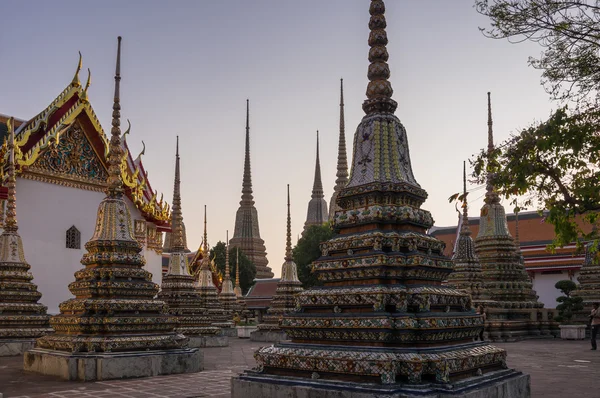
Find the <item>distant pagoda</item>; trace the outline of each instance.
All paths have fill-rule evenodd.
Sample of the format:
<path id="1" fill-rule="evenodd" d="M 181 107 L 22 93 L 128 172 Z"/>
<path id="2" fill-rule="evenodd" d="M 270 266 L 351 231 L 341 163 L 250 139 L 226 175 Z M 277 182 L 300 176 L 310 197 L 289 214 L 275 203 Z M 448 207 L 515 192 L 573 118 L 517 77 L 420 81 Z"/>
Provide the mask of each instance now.
<path id="1" fill-rule="evenodd" d="M 256 341 L 278 342 L 287 339 L 285 332 L 280 328 L 279 323 L 283 315 L 295 311 L 295 295 L 303 291 L 302 284 L 298 278 L 297 271 L 297 267 L 292 257 L 291 230 L 290 197 L 288 183 L 287 190 L 287 222 L 286 249 L 285 260 L 282 266 L 281 278 L 277 285 L 277 288 L 266 314 L 263 318 L 263 323 L 258 325 L 258 330 L 251 334 L 251 340 Z"/>
<path id="2" fill-rule="evenodd" d="M 317 140 L 316 153 L 315 172 L 312 192 L 311 199 L 308 204 L 307 217 L 304 226 L 304 233 L 311 225 L 322 225 L 328 221 L 327 203 L 324 197 L 323 187 L 321 178 L 321 174 L 319 152 L 319 133 L 317 130 Z"/>
<path id="3" fill-rule="evenodd" d="M 229 257 L 229 248 L 228 243 L 226 243 L 225 248 L 226 253 L 225 266 L 225 274 L 222 282 L 221 291 L 219 294 L 219 300 L 226 312 L 228 312 L 232 317 L 234 313 L 239 311 L 237 300 L 237 298 L 231 278 L 230 274 Z M 227 230 L 227 237 L 226 242 L 229 241 L 228 234 Z"/>
<path id="4" fill-rule="evenodd" d="M 466 163 L 463 163 L 463 187 L 462 220 L 458 239 L 455 247 L 456 249 L 452 259 L 454 263 L 453 271 L 448 278 L 448 284 L 453 287 L 467 291 L 471 296 L 475 306 L 482 305 L 486 307 L 493 304 L 489 299 L 487 292 L 484 287 L 483 276 L 481 265 L 475 253 L 474 243 L 471 237 L 471 231 L 469 227 L 467 194 L 466 185 Z"/>
<path id="5" fill-rule="evenodd" d="M 202 369 L 202 355 L 196 348 L 186 348 L 189 339 L 173 331 L 177 319 L 169 314 L 167 305 L 163 301 L 153 300 L 160 287 L 152 281 L 151 274 L 144 269 L 145 259 L 141 253 L 142 247 L 135 237 L 128 205 L 124 199 L 124 188 L 121 173 L 124 152 L 121 139 L 120 118 L 120 58 L 121 38 L 119 37 L 117 55 L 111 137 L 108 152 L 108 176 L 106 196 L 99 205 L 95 230 L 93 236 L 85 245 L 87 251 L 80 262 L 86 267 L 75 273 L 75 281 L 68 286 L 74 297 L 60 304 L 60 314 L 51 318 L 50 323 L 56 333 L 39 338 L 36 342 L 36 348 L 25 353 L 23 370 L 54 375 L 70 380 L 100 380 L 177 373 L 195 372 Z"/>
<path id="6" fill-rule="evenodd" d="M 389 78 L 385 9 L 383 0 L 372 0 L 370 6 L 369 64 L 367 98 L 363 104 L 364 116 L 355 133 L 353 162 L 349 182 L 339 193 L 338 203 L 342 209 L 336 213 L 333 228 L 340 234 L 321 244 L 322 256 L 312 264 L 313 271 L 324 284 L 298 293 L 296 312 L 284 315 L 280 325 L 292 341 L 261 348 L 254 354 L 258 367 L 233 379 L 232 397 L 261 396 L 301 396 L 309 389 L 312 395 L 327 398 L 352 396 L 443 397 L 458 396 L 509 396 L 496 394 L 505 391 L 516 391 L 513 396 L 529 397 L 529 377 L 506 368 L 506 351 L 482 342 L 472 342 L 483 326 L 483 318 L 475 314 L 470 297 L 466 292 L 441 285 L 452 270 L 453 263 L 443 255 L 444 243 L 425 233 L 434 223 L 430 213 L 420 208 L 427 195 L 414 178 L 410 161 L 406 130 L 394 113 L 398 104 L 391 98 L 393 92 Z"/>
<path id="7" fill-rule="evenodd" d="M 161 290 L 158 295 L 158 299 L 168 304 L 170 314 L 176 318 L 176 332 L 184 334 L 189 340 L 189 347 L 205 347 L 228 346 L 228 339 L 222 335 L 221 328 L 211 325 L 211 319 L 207 314 L 207 309 L 202 306 L 200 295 L 195 286 L 195 279 L 189 272 L 188 256 L 185 249 L 183 230 L 183 219 L 181 203 L 180 180 L 180 161 L 178 145 L 179 141 L 177 137 L 174 189 L 172 207 L 172 228 L 169 263 L 167 274 L 163 276 Z"/>
<path id="8" fill-rule="evenodd" d="M 587 323 L 589 319 L 588 317 L 592 309 L 592 305 L 595 303 L 600 303 L 600 264 L 594 260 L 598 258 L 598 251 L 591 251 L 593 243 L 589 243 L 586 247 L 585 258 L 584 262 L 579 272 L 578 280 L 579 284 L 576 291 L 572 295 L 583 299 L 584 310 L 575 313 L 575 319 L 582 323 Z"/>
<path id="9" fill-rule="evenodd" d="M 54 332 L 49 323 L 50 318 L 46 313 L 47 307 L 38 302 L 42 295 L 38 290 L 36 285 L 31 282 L 33 278 L 30 267 L 25 258 L 22 240 L 18 232 L 18 227 L 16 209 L 16 191 L 14 129 L 14 119 L 10 118 L 7 123 L 9 135 L 6 147 L 7 151 L 8 165 L 6 185 L 8 189 L 8 194 L 6 210 L 6 217 L 0 239 L 0 356 L 20 355 L 27 350 L 33 348 L 36 338 Z"/>
<path id="10" fill-rule="evenodd" d="M 266 255 L 266 249 L 264 243 L 260 236 L 258 217 L 258 213 L 255 207 L 252 192 L 251 166 L 250 162 L 249 107 L 249 102 L 247 99 L 246 129 L 245 146 L 245 156 L 242 195 L 239 208 L 237 211 L 235 224 L 234 235 L 228 244 L 232 247 L 239 247 L 242 252 L 252 261 L 256 268 L 256 278 L 271 278 L 275 275 L 267 265 L 268 261 Z"/>
<path id="11" fill-rule="evenodd" d="M 489 298 L 495 302 L 486 309 L 488 323 L 486 325 L 490 338 L 495 341 L 512 341 L 523 338 L 536 336 L 549 337 L 558 330 L 555 324 L 549 318 L 550 312 L 543 308 L 543 303 L 539 302 L 531 281 L 525 269 L 521 254 L 508 230 L 506 214 L 499 197 L 492 184 L 492 176 L 488 175 L 486 192 L 483 206 L 481 210 L 479 231 L 475 241 L 475 250 L 480 262 L 483 271 L 484 281 L 484 289 Z M 493 137 L 493 127 L 490 92 L 488 95 L 488 155 L 494 151 Z"/>
<path id="12" fill-rule="evenodd" d="M 204 218 L 203 255 L 200 266 L 197 284 L 197 290 L 199 293 L 199 301 L 202 306 L 207 309 L 207 313 L 211 317 L 212 325 L 217 326 L 223 329 L 223 335 L 231 337 L 238 336 L 232 320 L 233 317 L 231 313 L 225 309 L 223 304 L 219 301 L 218 290 L 214 283 L 213 276 L 213 271 L 211 265 L 210 253 L 208 245 L 207 226 L 207 214 L 205 205 Z"/>
<path id="13" fill-rule="evenodd" d="M 348 166 L 346 146 L 345 131 L 344 101 L 343 96 L 343 79 L 340 79 L 340 105 L 339 128 L 339 140 L 338 147 L 337 168 L 335 185 L 329 206 L 329 220 L 333 221 L 336 212 L 342 209 L 336 203 L 340 190 L 344 188 L 348 181 Z"/>

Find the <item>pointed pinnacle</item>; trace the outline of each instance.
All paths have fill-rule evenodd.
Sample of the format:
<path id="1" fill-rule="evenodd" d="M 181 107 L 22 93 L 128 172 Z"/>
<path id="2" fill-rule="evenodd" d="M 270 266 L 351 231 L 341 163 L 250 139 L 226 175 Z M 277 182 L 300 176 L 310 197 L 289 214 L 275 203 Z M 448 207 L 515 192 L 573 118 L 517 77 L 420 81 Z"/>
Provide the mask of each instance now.
<path id="1" fill-rule="evenodd" d="M 285 261 L 291 261 L 292 259 L 292 254 L 291 231 L 291 222 L 290 201 L 290 197 L 289 184 L 287 184 L 287 223 L 286 244 L 286 248 Z"/>
<path id="2" fill-rule="evenodd" d="M 252 192 L 251 167 L 250 156 L 250 142 L 249 111 L 249 101 L 247 98 L 246 126 L 245 147 L 245 152 L 244 171 L 243 176 L 242 199 L 240 204 L 249 202 L 252 204 L 254 204 Z"/>
<path id="3" fill-rule="evenodd" d="M 336 188 L 340 189 L 344 187 L 348 181 L 348 171 L 347 156 L 345 136 L 345 120 L 344 109 L 343 86 L 343 79 L 340 79 L 340 105 L 339 128 L 338 158 L 337 163 L 336 184 Z"/>
<path id="4" fill-rule="evenodd" d="M 16 232 L 18 229 L 16 209 L 16 186 L 15 163 L 15 146 L 14 123 L 14 119 L 12 116 L 7 122 L 7 127 L 9 131 L 8 143 L 7 144 L 9 157 L 7 183 L 8 195 L 6 207 L 6 217 L 4 225 L 4 229 L 8 232 Z"/>
<path id="5" fill-rule="evenodd" d="M 228 234 L 228 229 L 226 232 L 226 250 L 225 269 L 225 277 L 226 279 L 230 279 L 230 273 L 229 260 L 228 241 L 229 243 Z"/>
<path id="6" fill-rule="evenodd" d="M 324 196 L 323 191 L 323 187 L 321 177 L 320 159 L 319 154 L 319 132 L 317 129 L 317 135 L 316 156 L 315 171 L 313 187 L 312 194 L 311 198 L 323 198 Z"/>
<path id="7" fill-rule="evenodd" d="M 124 154 L 121 142 L 120 115 L 120 82 L 121 78 L 120 73 L 121 45 L 121 38 L 119 35 L 118 40 L 118 45 L 116 65 L 115 78 L 114 101 L 113 106 L 112 121 L 111 138 L 109 146 L 108 161 L 108 186 L 106 190 L 107 195 L 111 197 L 121 197 L 123 193 L 123 182 L 121 176 L 121 164 Z"/>

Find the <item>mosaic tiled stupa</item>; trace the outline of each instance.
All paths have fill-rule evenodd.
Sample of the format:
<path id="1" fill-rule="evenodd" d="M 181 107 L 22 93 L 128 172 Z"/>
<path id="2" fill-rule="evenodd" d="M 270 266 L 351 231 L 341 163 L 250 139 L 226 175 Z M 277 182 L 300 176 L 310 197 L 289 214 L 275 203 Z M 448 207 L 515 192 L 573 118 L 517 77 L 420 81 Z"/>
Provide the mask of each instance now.
<path id="1" fill-rule="evenodd" d="M 250 153 L 249 103 L 247 99 L 246 125 L 245 146 L 245 156 L 243 178 L 242 195 L 239 208 L 236 213 L 234 235 L 228 244 L 232 247 L 239 247 L 242 252 L 252 261 L 256 268 L 256 278 L 271 278 L 275 275 L 268 266 L 268 260 L 266 256 L 266 250 L 263 239 L 261 239 L 260 234 L 258 218 L 258 214 L 253 197 L 251 172 Z"/>
<path id="2" fill-rule="evenodd" d="M 342 209 L 337 204 L 337 198 L 340 190 L 345 186 L 348 181 L 348 166 L 346 146 L 345 131 L 344 101 L 343 94 L 343 79 L 340 79 L 340 104 L 339 127 L 339 138 L 338 147 L 337 168 L 335 184 L 329 206 L 329 220 L 332 221 L 335 215 L 335 212 Z"/>
<path id="3" fill-rule="evenodd" d="M 56 333 L 39 338 L 36 342 L 36 348 L 24 354 L 24 370 L 53 375 L 70 380 L 101 380 L 175 373 L 195 372 L 202 369 L 202 355 L 196 348 L 187 348 L 188 338 L 174 331 L 176 319 L 168 313 L 168 307 L 164 302 L 152 299 L 158 292 L 159 286 L 152 282 L 151 274 L 145 270 L 141 244 L 136 240 L 128 205 L 124 199 L 124 186 L 121 176 L 121 169 L 124 153 L 121 139 L 120 118 L 120 57 L 121 39 L 119 36 L 111 136 L 108 151 L 108 176 L 106 196 L 99 205 L 95 229 L 92 238 L 84 245 L 87 251 L 80 262 L 85 266 L 75 273 L 75 281 L 69 284 L 69 289 L 75 297 L 60 304 L 60 314 L 52 317 L 50 323 Z"/>
<path id="4" fill-rule="evenodd" d="M 314 180 L 311 198 L 308 205 L 306 222 L 305 220 L 303 234 L 311 225 L 322 225 L 328 221 L 327 203 L 324 196 L 321 174 L 319 151 L 319 134 L 317 130 L 317 137 L 316 156 Z"/>
<path id="5" fill-rule="evenodd" d="M 351 174 L 348 184 L 339 192 L 338 203 L 342 209 L 335 214 L 334 225 L 337 235 L 321 245 L 322 256 L 313 263 L 313 270 L 325 285 L 306 290 L 296 296 L 297 312 L 283 316 L 281 327 L 293 341 L 259 349 L 256 353 L 257 368 L 233 379 L 232 397 L 261 396 L 287 396 L 352 397 L 383 396 L 410 397 L 419 396 L 436 397 L 465 396 L 477 390 L 480 396 L 509 397 L 529 397 L 529 377 L 506 367 L 506 351 L 482 342 L 472 342 L 483 326 L 483 319 L 474 313 L 470 296 L 466 292 L 441 285 L 452 270 L 453 263 L 443 255 L 444 243 L 425 233 L 434 224 L 430 213 L 420 208 L 427 196 L 413 176 L 405 128 L 394 114 L 397 104 L 391 97 L 393 91 L 389 79 L 385 8 L 383 0 L 371 0 L 370 6 L 369 64 L 367 98 L 363 104 L 364 116 L 355 133 Z"/>
<path id="6" fill-rule="evenodd" d="M 230 271 L 229 260 L 228 231 L 227 232 L 227 238 L 225 248 L 226 253 L 225 266 L 225 274 L 222 281 L 221 290 L 218 297 L 224 309 L 230 316 L 232 318 L 235 313 L 239 312 L 239 308 L 237 298 L 231 278 Z"/>
<path id="7" fill-rule="evenodd" d="M 208 244 L 206 205 L 205 208 L 204 234 L 203 241 L 203 255 L 200 266 L 197 284 L 196 288 L 199 294 L 199 302 L 206 310 L 211 319 L 213 325 L 222 328 L 222 333 L 226 336 L 232 337 L 237 336 L 237 332 L 232 321 L 233 315 L 225 309 L 218 296 L 219 292 L 214 282 L 209 249 Z"/>
<path id="8" fill-rule="evenodd" d="M 46 313 L 47 307 L 38 302 L 42 296 L 37 287 L 32 281 L 33 277 L 30 267 L 25 258 L 23 244 L 18 231 L 16 208 L 16 183 L 14 157 L 14 126 L 12 117 L 7 124 L 9 135 L 5 154 L 8 158 L 8 165 L 6 185 L 8 189 L 6 216 L 3 232 L 0 236 L 0 356 L 20 355 L 28 349 L 33 348 L 35 339 L 53 331 L 49 324 L 50 317 Z"/>
<path id="9" fill-rule="evenodd" d="M 464 162 L 463 179 L 463 192 L 462 217 L 458 239 L 457 240 L 455 252 L 452 258 L 454 265 L 453 271 L 448 278 L 448 285 L 460 289 L 467 291 L 471 296 L 475 307 L 482 305 L 486 307 L 493 305 L 493 301 L 489 300 L 489 296 L 484 286 L 484 279 L 482 269 L 476 254 L 469 224 L 468 213 L 468 206 L 466 184 L 466 165 Z"/>
<path id="10" fill-rule="evenodd" d="M 207 313 L 207 309 L 202 306 L 200 295 L 195 286 L 195 279 L 189 272 L 189 265 L 183 237 L 183 221 L 180 186 L 180 163 L 178 137 L 177 142 L 174 189 L 172 207 L 172 221 L 169 264 L 167 273 L 163 276 L 161 290 L 158 295 L 158 299 L 163 301 L 168 305 L 170 314 L 176 318 L 176 332 L 183 334 L 188 338 L 190 347 L 205 347 L 228 346 L 228 339 L 222 335 L 221 328 L 211 325 L 211 319 Z"/>
<path id="11" fill-rule="evenodd" d="M 287 339 L 285 332 L 280 328 L 279 324 L 284 314 L 295 311 L 295 297 L 299 292 L 303 291 L 302 284 L 298 278 L 297 267 L 292 257 L 291 228 L 289 185 L 288 184 L 287 213 L 287 223 L 286 246 L 285 260 L 282 266 L 281 277 L 267 312 L 263 317 L 263 323 L 258 325 L 258 330 L 251 334 L 251 340 L 256 341 L 278 342 Z"/>
<path id="12" fill-rule="evenodd" d="M 480 262 L 483 271 L 484 281 L 484 289 L 488 296 L 494 303 L 487 306 L 486 312 L 487 316 L 486 328 L 490 339 L 494 341 L 512 341 L 524 338 L 539 337 L 550 337 L 557 332 L 557 324 L 551 321 L 552 312 L 547 309 L 543 309 L 543 303 L 539 302 L 537 294 L 533 289 L 533 285 L 525 269 L 520 251 L 509 231 L 504 207 L 500 202 L 500 198 L 493 186 L 489 174 L 484 202 L 480 215 L 479 231 L 475 241 L 475 250 Z M 493 139 L 493 126 L 490 93 L 488 93 L 488 154 L 494 150 Z"/>

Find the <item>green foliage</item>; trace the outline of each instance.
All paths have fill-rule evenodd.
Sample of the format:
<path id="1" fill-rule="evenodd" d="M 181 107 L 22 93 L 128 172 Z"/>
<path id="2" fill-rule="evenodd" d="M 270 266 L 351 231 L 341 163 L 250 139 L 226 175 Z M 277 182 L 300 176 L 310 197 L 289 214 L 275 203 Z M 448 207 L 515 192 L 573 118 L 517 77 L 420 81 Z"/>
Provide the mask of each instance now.
<path id="1" fill-rule="evenodd" d="M 240 277 L 240 286 L 242 289 L 242 293 L 245 295 L 250 288 L 254 283 L 256 272 L 256 267 L 248 257 L 241 251 L 239 253 Z M 223 276 L 225 272 L 226 247 L 225 243 L 220 241 L 210 250 L 210 255 L 212 259 L 216 254 L 215 261 L 218 270 L 219 270 Z M 236 256 L 237 248 L 229 248 L 229 258 L 230 274 L 233 282 L 235 278 L 236 268 Z"/>
<path id="2" fill-rule="evenodd" d="M 598 239 L 597 229 L 600 206 L 600 191 L 598 187 L 600 179 L 600 136 L 597 131 L 600 124 L 600 108 L 590 107 L 581 107 L 571 112 L 566 106 L 554 111 L 547 121 L 533 124 L 512 137 L 489 154 L 483 150 L 473 162 L 474 168 L 473 176 L 481 183 L 485 182 L 486 174 L 491 173 L 492 182 L 499 193 L 507 198 L 520 196 L 519 201 L 522 206 L 535 208 L 544 213 L 546 221 L 552 224 L 555 230 L 555 238 L 550 250 L 576 241 L 581 251 L 584 241 L 593 241 Z M 516 199 L 511 203 L 516 204 Z"/>
<path id="3" fill-rule="evenodd" d="M 475 9 L 481 14 L 490 18 L 490 28 L 479 28 L 487 37 L 498 39 L 507 39 L 514 44 L 530 40 L 545 48 L 539 57 L 530 57 L 528 62 L 530 66 L 542 71 L 542 83 L 546 89 L 555 99 L 584 100 L 589 93 L 597 94 L 600 82 L 600 3 L 596 0 L 589 1 L 583 0 L 568 1 L 562 0 L 475 0 Z"/>
<path id="4" fill-rule="evenodd" d="M 564 324 L 568 324 L 576 312 L 584 309 L 582 297 L 572 297 L 571 293 L 576 290 L 577 286 L 572 280 L 562 280 L 555 283 L 555 288 L 559 289 L 564 296 L 559 296 L 556 300 L 559 303 L 556 308 L 560 314 L 555 318 L 555 320 Z"/>
<path id="5" fill-rule="evenodd" d="M 293 249 L 293 260 L 297 264 L 298 276 L 305 289 L 314 286 L 322 285 L 314 273 L 313 275 L 311 263 L 321 256 L 321 251 L 319 247 L 320 243 L 328 240 L 333 236 L 333 232 L 328 223 L 320 226 L 316 225 L 310 226 L 299 240 L 297 244 Z"/>

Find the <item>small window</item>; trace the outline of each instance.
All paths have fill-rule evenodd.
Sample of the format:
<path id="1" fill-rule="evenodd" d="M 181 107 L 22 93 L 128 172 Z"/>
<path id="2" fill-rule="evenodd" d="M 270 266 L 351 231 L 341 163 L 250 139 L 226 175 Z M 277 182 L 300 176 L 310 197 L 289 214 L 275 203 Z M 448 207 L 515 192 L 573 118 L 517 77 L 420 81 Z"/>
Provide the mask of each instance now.
<path id="1" fill-rule="evenodd" d="M 81 247 L 81 240 L 80 231 L 74 226 L 73 226 L 66 231 L 66 248 L 71 249 L 80 249 Z"/>

